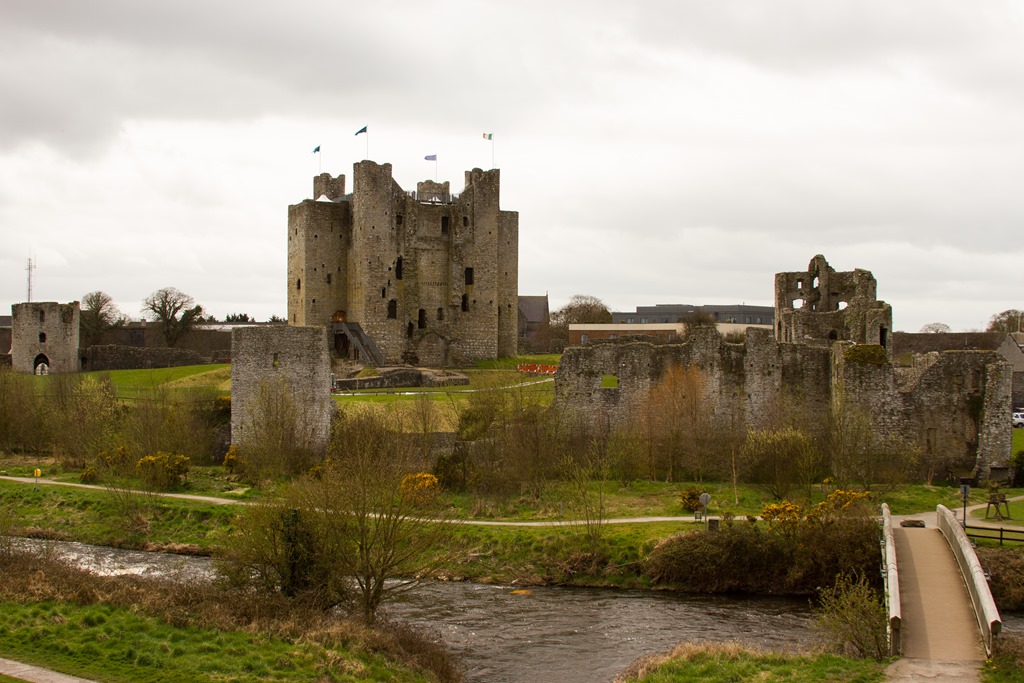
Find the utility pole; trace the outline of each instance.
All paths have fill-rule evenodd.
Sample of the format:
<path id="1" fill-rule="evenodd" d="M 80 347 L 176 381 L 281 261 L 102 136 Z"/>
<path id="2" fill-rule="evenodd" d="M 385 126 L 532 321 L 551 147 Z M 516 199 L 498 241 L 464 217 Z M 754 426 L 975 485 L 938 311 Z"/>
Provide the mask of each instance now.
<path id="1" fill-rule="evenodd" d="M 27 273 L 27 302 L 32 302 L 33 284 L 33 272 L 36 268 L 31 257 L 28 258 Z"/>

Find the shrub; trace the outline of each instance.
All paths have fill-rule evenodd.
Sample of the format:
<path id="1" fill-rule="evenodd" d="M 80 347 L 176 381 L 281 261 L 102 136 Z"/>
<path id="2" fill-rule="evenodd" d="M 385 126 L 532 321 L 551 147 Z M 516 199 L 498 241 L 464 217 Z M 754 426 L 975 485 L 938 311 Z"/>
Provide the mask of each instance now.
<path id="1" fill-rule="evenodd" d="M 697 592 L 731 592 L 813 594 L 818 587 L 832 584 L 838 575 L 866 576 L 869 580 L 880 581 L 877 571 L 879 532 L 877 524 L 871 517 L 848 511 L 830 518 L 819 516 L 806 516 L 798 506 L 785 502 L 768 506 L 775 519 L 770 525 L 756 522 L 724 524 L 718 531 L 693 531 L 681 533 L 664 540 L 655 547 L 645 565 L 645 573 L 655 584 L 665 584 Z"/>
<path id="2" fill-rule="evenodd" d="M 145 456 L 137 461 L 136 472 L 149 490 L 166 490 L 176 487 L 186 479 L 189 469 L 189 457 L 182 455 L 159 452 L 154 456 Z"/>
<path id="3" fill-rule="evenodd" d="M 680 493 L 680 500 L 681 508 L 685 511 L 694 512 L 702 508 L 699 498 L 702 492 L 697 486 L 689 486 Z"/>
<path id="4" fill-rule="evenodd" d="M 856 580 L 845 574 L 837 577 L 832 587 L 823 589 L 819 592 L 820 603 L 816 611 L 815 628 L 821 641 L 831 650 L 837 654 L 862 658 L 870 658 L 880 661 L 888 657 L 886 618 L 884 605 L 877 591 L 869 585 L 863 576 Z"/>
<path id="5" fill-rule="evenodd" d="M 422 472 L 414 474 L 407 475 L 401 480 L 400 488 L 402 495 L 415 506 L 429 504 L 435 500 L 440 490 L 438 479 L 435 475 L 429 473 Z"/>
<path id="6" fill-rule="evenodd" d="M 239 466 L 240 463 L 238 453 L 238 449 L 236 445 L 231 445 L 225 454 L 222 463 L 223 467 L 230 473 L 234 473 Z"/>
<path id="7" fill-rule="evenodd" d="M 885 349 L 881 345 L 865 344 L 857 344 L 846 349 L 844 353 L 844 357 L 846 361 L 850 362 L 880 366 L 888 363 L 888 356 Z"/>
<path id="8" fill-rule="evenodd" d="M 464 448 L 456 448 L 452 453 L 439 455 L 433 469 L 433 474 L 437 477 L 439 485 L 446 491 L 461 492 L 466 490 L 469 477 L 469 462 Z"/>

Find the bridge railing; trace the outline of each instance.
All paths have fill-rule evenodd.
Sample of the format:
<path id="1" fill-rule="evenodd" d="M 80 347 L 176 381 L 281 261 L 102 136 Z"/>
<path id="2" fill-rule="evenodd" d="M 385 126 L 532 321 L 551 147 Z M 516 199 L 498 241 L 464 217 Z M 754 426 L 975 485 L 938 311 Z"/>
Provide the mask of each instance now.
<path id="1" fill-rule="evenodd" d="M 896 552 L 890 509 L 884 502 L 881 507 L 882 511 L 883 525 L 882 551 L 883 557 L 883 575 L 885 582 L 885 597 L 887 609 L 887 629 L 889 644 L 889 652 L 891 656 L 899 656 L 901 652 L 901 630 L 902 620 L 900 602 L 900 593 Z"/>
<path id="2" fill-rule="evenodd" d="M 969 539 L 955 515 L 946 506 L 938 505 L 937 510 L 937 525 L 945 537 L 953 552 L 968 588 L 984 641 L 987 654 L 991 655 L 994 638 L 1001 632 L 1001 619 L 989 587 L 987 579 Z"/>

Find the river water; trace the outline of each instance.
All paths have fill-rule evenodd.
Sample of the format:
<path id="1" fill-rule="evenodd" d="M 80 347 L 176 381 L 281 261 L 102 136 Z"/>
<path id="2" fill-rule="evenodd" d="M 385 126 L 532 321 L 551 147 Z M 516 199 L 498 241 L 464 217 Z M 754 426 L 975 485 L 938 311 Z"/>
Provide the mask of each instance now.
<path id="1" fill-rule="evenodd" d="M 771 650 L 793 650 L 811 643 L 809 602 L 805 599 L 723 597 L 648 591 L 547 587 L 516 591 L 515 587 L 462 583 L 435 582 L 425 584 L 399 597 L 386 611 L 386 617 L 423 627 L 438 635 L 465 664 L 467 681 L 474 683 L 533 683 L 539 681 L 582 683 L 610 681 L 638 657 L 667 650 L 681 642 L 732 641 Z M 130 574 L 188 578 L 210 578 L 215 574 L 210 558 L 130 551 L 72 543 L 18 540 L 20 544 L 64 558 L 102 575 Z M 1024 618 L 1003 614 L 1005 628 L 1024 631 Z"/>

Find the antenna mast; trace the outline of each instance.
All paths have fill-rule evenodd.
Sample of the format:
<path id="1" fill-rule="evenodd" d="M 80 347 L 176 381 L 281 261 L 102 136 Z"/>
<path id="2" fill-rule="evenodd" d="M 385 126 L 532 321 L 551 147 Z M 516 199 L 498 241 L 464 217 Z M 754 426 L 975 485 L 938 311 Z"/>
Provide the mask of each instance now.
<path id="1" fill-rule="evenodd" d="M 26 269 L 28 274 L 27 279 L 27 300 L 30 304 L 32 300 L 33 280 L 33 272 L 36 268 L 32 261 L 32 257 L 28 257 L 28 264 Z"/>

